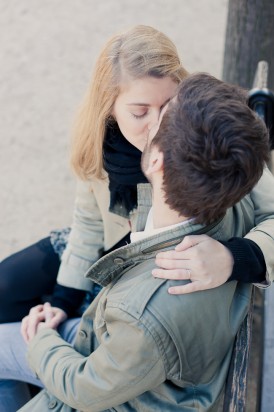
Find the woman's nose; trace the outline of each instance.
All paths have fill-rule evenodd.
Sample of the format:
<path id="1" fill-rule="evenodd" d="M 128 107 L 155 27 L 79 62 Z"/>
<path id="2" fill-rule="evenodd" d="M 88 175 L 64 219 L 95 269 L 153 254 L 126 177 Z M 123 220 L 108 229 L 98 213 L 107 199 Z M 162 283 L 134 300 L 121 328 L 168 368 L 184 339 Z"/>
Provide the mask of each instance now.
<path id="1" fill-rule="evenodd" d="M 148 129 L 149 131 L 156 127 L 158 125 L 161 112 L 159 111 L 161 110 L 157 111 L 156 110 L 152 113 L 151 114 L 148 125 Z"/>
<path id="2" fill-rule="evenodd" d="M 148 142 L 152 142 L 151 141 L 155 136 L 158 131 L 160 123 L 158 121 L 155 125 L 154 123 L 154 127 L 153 125 L 152 127 L 149 131 L 148 140 Z"/>

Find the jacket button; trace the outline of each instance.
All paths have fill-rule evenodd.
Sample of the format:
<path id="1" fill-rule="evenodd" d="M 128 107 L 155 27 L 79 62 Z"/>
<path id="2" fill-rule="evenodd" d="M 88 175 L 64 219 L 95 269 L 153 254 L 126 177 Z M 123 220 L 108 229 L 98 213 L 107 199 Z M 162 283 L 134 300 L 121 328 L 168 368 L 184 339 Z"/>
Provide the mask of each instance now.
<path id="1" fill-rule="evenodd" d="M 124 259 L 117 257 L 119 258 L 116 258 L 114 259 L 114 263 L 118 265 L 122 265 L 124 263 Z"/>
<path id="2" fill-rule="evenodd" d="M 55 408 L 57 404 L 57 401 L 55 400 L 51 400 L 48 405 L 48 408 L 51 409 Z"/>
<path id="3" fill-rule="evenodd" d="M 79 332 L 79 336 L 84 339 L 88 338 L 86 337 L 88 336 L 86 331 L 84 330 L 80 330 Z"/>

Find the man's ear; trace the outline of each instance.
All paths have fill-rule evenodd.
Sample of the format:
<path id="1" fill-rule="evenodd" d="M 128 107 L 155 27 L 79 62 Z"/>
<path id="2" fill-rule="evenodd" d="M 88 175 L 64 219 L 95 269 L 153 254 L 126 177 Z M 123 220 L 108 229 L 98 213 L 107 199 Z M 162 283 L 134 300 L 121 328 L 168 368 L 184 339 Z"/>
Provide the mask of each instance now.
<path id="1" fill-rule="evenodd" d="M 154 145 L 151 150 L 149 159 L 147 167 L 146 173 L 148 176 L 152 174 L 156 173 L 163 170 L 164 159 L 163 152 L 159 151 L 158 147 Z"/>

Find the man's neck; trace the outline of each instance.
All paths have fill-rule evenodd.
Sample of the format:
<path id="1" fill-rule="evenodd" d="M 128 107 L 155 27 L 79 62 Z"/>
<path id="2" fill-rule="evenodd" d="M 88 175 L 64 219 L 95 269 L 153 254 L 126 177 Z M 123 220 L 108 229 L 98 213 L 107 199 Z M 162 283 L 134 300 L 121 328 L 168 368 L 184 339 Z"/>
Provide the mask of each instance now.
<path id="1" fill-rule="evenodd" d="M 153 187 L 153 195 L 152 199 L 153 211 L 153 225 L 154 229 L 156 229 L 171 226 L 182 222 L 190 218 L 180 215 L 174 210 L 170 209 L 169 205 L 166 203 L 163 191 L 161 189 L 157 189 L 157 187 Z"/>

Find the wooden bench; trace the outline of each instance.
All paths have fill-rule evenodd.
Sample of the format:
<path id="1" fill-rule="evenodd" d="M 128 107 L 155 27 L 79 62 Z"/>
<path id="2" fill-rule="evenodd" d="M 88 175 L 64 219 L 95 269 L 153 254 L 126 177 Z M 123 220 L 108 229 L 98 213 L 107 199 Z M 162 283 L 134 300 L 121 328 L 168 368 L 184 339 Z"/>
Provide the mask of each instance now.
<path id="1" fill-rule="evenodd" d="M 247 389 L 247 379 L 252 333 L 253 303 L 253 293 L 248 313 L 239 330 L 236 336 L 228 375 L 225 389 L 224 398 L 220 409 L 224 412 L 244 412 L 245 410 Z"/>

